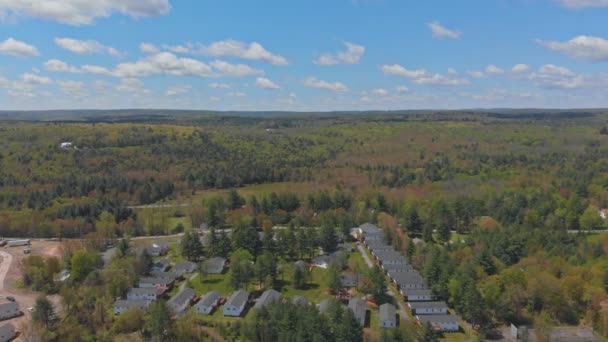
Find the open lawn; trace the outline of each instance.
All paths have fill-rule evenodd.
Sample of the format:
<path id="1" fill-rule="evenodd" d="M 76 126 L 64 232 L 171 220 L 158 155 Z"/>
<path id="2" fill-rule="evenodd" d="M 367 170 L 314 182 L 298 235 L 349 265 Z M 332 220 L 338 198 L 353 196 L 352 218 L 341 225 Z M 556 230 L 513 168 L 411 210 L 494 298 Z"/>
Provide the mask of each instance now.
<path id="1" fill-rule="evenodd" d="M 285 281 L 279 282 L 280 288 L 276 289 L 281 292 L 283 297 L 291 298 L 295 296 L 302 296 L 308 299 L 311 303 L 318 304 L 323 298 L 332 297 L 327 291 L 326 279 L 328 270 L 316 267 L 313 267 L 308 281 L 303 289 L 295 289 L 291 283 L 291 274 L 285 277 Z"/>
<path id="2" fill-rule="evenodd" d="M 217 291 L 224 297 L 228 297 L 233 291 L 230 286 L 228 272 L 223 274 L 209 274 L 205 276 L 199 276 L 194 279 L 191 283 L 193 289 L 199 294 L 203 295 L 213 290 Z"/>

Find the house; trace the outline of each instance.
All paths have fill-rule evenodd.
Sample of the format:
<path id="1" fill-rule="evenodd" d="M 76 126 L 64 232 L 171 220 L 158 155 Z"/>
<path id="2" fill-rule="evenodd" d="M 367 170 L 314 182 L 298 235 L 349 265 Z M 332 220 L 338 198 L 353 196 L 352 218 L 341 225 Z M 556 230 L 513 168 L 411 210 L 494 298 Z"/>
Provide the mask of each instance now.
<path id="1" fill-rule="evenodd" d="M 305 306 L 310 305 L 310 303 L 305 297 L 301 296 L 296 296 L 291 299 L 292 304 L 293 304 L 301 306 Z"/>
<path id="2" fill-rule="evenodd" d="M 197 264 L 193 262 L 189 261 L 184 261 L 186 262 L 177 263 L 173 268 L 173 272 L 174 272 L 179 276 L 177 277 L 182 277 L 187 273 L 191 273 L 197 270 Z"/>
<path id="3" fill-rule="evenodd" d="M 231 295 L 224 306 L 223 312 L 224 316 L 232 316 L 236 317 L 241 316 L 245 308 L 249 298 L 249 292 L 242 290 L 238 290 Z"/>
<path id="4" fill-rule="evenodd" d="M 194 307 L 196 312 L 207 315 L 211 314 L 214 309 L 218 306 L 221 298 L 220 293 L 216 291 L 211 291 L 206 294 L 202 298 Z"/>
<path id="5" fill-rule="evenodd" d="M 458 317 L 453 315 L 421 315 L 416 317 L 418 323 L 423 326 L 429 323 L 433 326 L 436 330 L 444 332 L 455 332 L 459 330 Z"/>
<path id="6" fill-rule="evenodd" d="M 12 341 L 17 335 L 14 325 L 10 323 L 0 326 L 0 342 L 5 342 Z"/>
<path id="7" fill-rule="evenodd" d="M 147 300 L 116 300 L 113 305 L 113 309 L 115 314 L 120 314 L 125 312 L 129 310 L 134 310 L 136 309 L 141 310 L 145 310 L 150 306 L 151 301 Z"/>
<path id="8" fill-rule="evenodd" d="M 408 302 L 428 301 L 432 301 L 436 298 L 435 297 L 430 289 L 402 289 L 401 294 L 405 297 Z"/>
<path id="9" fill-rule="evenodd" d="M 154 271 L 149 273 L 151 277 L 159 278 L 163 278 L 176 280 L 180 278 L 176 272 L 166 272 Z"/>
<path id="10" fill-rule="evenodd" d="M 156 241 L 152 243 L 152 245 L 147 248 L 148 253 L 153 256 L 159 256 L 166 255 L 169 250 L 169 243 L 165 241 Z"/>
<path id="11" fill-rule="evenodd" d="M 388 251 L 395 251 L 394 247 L 385 243 L 381 241 L 377 241 L 371 240 L 373 241 L 365 241 L 365 244 L 368 249 L 373 256 L 375 254 L 373 253 Z"/>
<path id="12" fill-rule="evenodd" d="M 173 311 L 177 315 L 182 314 L 187 308 L 196 295 L 196 293 L 193 289 L 189 288 L 183 288 L 173 297 L 166 303 Z"/>
<path id="13" fill-rule="evenodd" d="M 18 303 L 13 301 L 14 302 L 7 302 L 0 304 L 0 321 L 20 316 L 23 314 L 20 310 L 19 305 Z"/>
<path id="14" fill-rule="evenodd" d="M 448 308 L 446 303 L 442 301 L 436 301 L 432 302 L 408 302 L 408 305 L 413 313 L 417 315 L 442 315 L 448 313 Z"/>
<path id="15" fill-rule="evenodd" d="M 146 300 L 153 301 L 159 298 L 164 292 L 164 290 L 160 288 L 131 288 L 127 294 L 127 300 Z"/>
<path id="16" fill-rule="evenodd" d="M 364 223 L 357 228 L 358 232 L 359 235 L 363 235 L 366 234 L 370 235 L 377 234 L 382 232 L 380 228 L 379 228 L 373 224 L 369 223 Z"/>
<path id="17" fill-rule="evenodd" d="M 348 304 L 348 308 L 352 311 L 355 318 L 360 325 L 364 327 L 365 325 L 367 306 L 366 302 L 362 299 L 357 298 L 353 298 L 349 300 Z"/>
<path id="18" fill-rule="evenodd" d="M 396 251 L 384 251 L 380 252 L 380 251 L 376 253 L 375 252 L 374 256 L 382 266 L 391 265 L 406 265 L 407 261 L 403 255 Z"/>
<path id="19" fill-rule="evenodd" d="M 259 310 L 266 306 L 280 301 L 281 296 L 279 292 L 273 289 L 271 289 L 263 292 L 263 293 L 257 300 L 255 305 L 254 306 L 255 309 Z"/>
<path id="20" fill-rule="evenodd" d="M 397 323 L 396 314 L 396 307 L 392 304 L 386 303 L 381 305 L 379 309 L 380 317 L 380 326 L 383 328 L 392 328 L 396 327 Z"/>
<path id="21" fill-rule="evenodd" d="M 322 268 L 327 269 L 331 263 L 337 260 L 337 255 L 323 255 L 317 257 L 312 260 L 314 264 L 314 266 Z"/>
<path id="22" fill-rule="evenodd" d="M 395 274 L 394 278 L 392 278 L 393 282 L 398 286 L 399 290 L 412 289 L 426 289 L 428 288 L 425 280 L 416 272 L 410 272 L 408 273 L 403 273 Z"/>
<path id="23" fill-rule="evenodd" d="M 221 257 L 212 257 L 214 258 L 209 258 L 203 261 L 202 265 L 202 269 L 208 274 L 221 274 L 223 271 L 225 267 L 226 261 L 226 259 Z"/>
<path id="24" fill-rule="evenodd" d="M 144 277 L 146 278 L 140 278 L 139 283 L 139 287 L 142 288 L 154 288 L 169 289 L 173 286 L 174 280 L 175 279 L 169 278 Z"/>
<path id="25" fill-rule="evenodd" d="M 54 280 L 57 282 L 64 282 L 70 278 L 71 274 L 69 270 L 62 270 L 60 273 L 54 276 Z"/>
<path id="26" fill-rule="evenodd" d="M 361 278 L 361 275 L 359 274 L 347 272 L 344 272 L 340 274 L 340 279 L 342 287 L 352 288 L 353 287 L 357 287 Z"/>
<path id="27" fill-rule="evenodd" d="M 162 258 L 153 264 L 151 271 L 152 272 L 164 272 L 170 268 L 170 261 L 166 258 Z"/>
<path id="28" fill-rule="evenodd" d="M 416 272 L 411 265 L 385 265 L 384 269 L 389 278 L 393 279 L 395 277 L 399 274 Z"/>

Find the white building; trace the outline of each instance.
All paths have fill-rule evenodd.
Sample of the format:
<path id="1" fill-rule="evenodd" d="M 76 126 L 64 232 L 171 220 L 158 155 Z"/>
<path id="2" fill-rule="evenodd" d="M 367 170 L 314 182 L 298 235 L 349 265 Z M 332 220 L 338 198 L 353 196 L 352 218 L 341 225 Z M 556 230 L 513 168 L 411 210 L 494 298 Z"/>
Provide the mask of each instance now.
<path id="1" fill-rule="evenodd" d="M 204 296 L 195 306 L 195 311 L 199 313 L 207 315 L 211 314 L 215 307 L 217 307 L 221 298 L 220 293 L 216 291 L 211 291 Z"/>

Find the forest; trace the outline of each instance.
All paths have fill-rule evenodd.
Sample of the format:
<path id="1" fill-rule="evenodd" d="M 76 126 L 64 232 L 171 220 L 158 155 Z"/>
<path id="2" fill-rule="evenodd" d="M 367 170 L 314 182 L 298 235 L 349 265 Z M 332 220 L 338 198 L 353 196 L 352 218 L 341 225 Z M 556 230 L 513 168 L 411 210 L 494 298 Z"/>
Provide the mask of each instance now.
<path id="1" fill-rule="evenodd" d="M 540 341 L 547 326 L 586 326 L 605 338 L 608 334 L 608 233 L 608 222 L 600 214 L 608 205 L 608 113 L 592 111 L 547 113 L 475 112 L 394 113 L 339 113 L 305 116 L 252 116 L 176 115 L 173 120 L 131 120 L 123 114 L 118 122 L 88 118 L 75 121 L 3 121 L 0 126 L 0 235 L 7 237 L 35 237 L 73 239 L 62 260 L 30 258 L 22 284 L 43 293 L 60 293 L 68 312 L 80 312 L 60 322 L 44 319 L 47 340 L 65 340 L 67 332 L 77 331 L 91 340 L 106 340 L 139 330 L 144 339 L 155 338 L 158 326 L 170 321 L 174 340 L 185 340 L 204 333 L 191 326 L 205 326 L 204 336 L 211 338 L 215 332 L 230 340 L 256 341 L 289 340 L 357 340 L 374 336 L 377 340 L 434 341 L 439 338 L 423 327 L 405 326 L 393 332 L 373 335 L 348 327 L 348 314 L 336 309 L 331 318 L 279 304 L 242 321 L 236 330 L 187 316 L 172 322 L 161 304 L 133 319 L 105 317 L 113 298 L 122 293 L 146 272 L 146 261 L 135 255 L 127 244 L 109 267 L 99 270 L 97 254 L 104 246 L 98 241 L 124 241 L 137 236 L 184 233 L 180 248 L 188 260 L 221 255 L 230 260 L 229 280 L 235 289 L 243 285 L 276 287 L 278 275 L 272 271 L 279 262 L 313 258 L 320 249 L 330 253 L 358 225 L 372 221 L 384 230 L 386 239 L 399 249 L 428 282 L 434 293 L 460 315 L 477 338 L 492 338 L 509 324 L 538 326 Z M 211 244 L 203 247 L 187 238 L 202 225 L 212 230 Z M 64 267 L 72 272 L 69 288 L 49 281 Z M 302 319 L 314 323 L 318 330 L 280 329 L 285 326 L 300 327 Z M 99 302 L 86 302 L 92 292 Z"/>

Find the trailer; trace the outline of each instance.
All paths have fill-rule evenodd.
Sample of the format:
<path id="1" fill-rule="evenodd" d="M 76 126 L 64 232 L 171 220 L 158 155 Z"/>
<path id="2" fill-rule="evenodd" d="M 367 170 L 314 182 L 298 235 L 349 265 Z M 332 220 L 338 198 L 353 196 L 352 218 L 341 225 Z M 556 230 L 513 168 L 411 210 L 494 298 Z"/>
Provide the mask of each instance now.
<path id="1" fill-rule="evenodd" d="M 27 246 L 31 244 L 31 240 L 29 239 L 26 239 L 22 240 L 12 240 L 7 242 L 7 246 L 9 247 L 26 246 Z"/>

